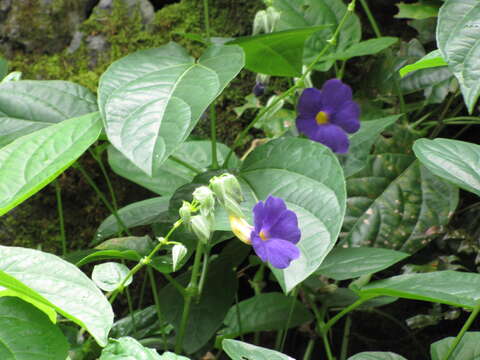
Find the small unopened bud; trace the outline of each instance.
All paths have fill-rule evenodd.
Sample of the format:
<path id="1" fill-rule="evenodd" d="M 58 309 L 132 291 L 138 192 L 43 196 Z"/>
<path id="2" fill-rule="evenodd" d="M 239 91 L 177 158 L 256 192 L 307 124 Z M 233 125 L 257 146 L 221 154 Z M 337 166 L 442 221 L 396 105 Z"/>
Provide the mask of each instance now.
<path id="1" fill-rule="evenodd" d="M 179 213 L 180 217 L 185 224 L 187 224 L 190 222 L 191 218 L 191 204 L 185 201 L 183 201 L 182 205 L 179 210 Z"/>
<path id="2" fill-rule="evenodd" d="M 193 199 L 197 201 L 199 203 L 200 207 L 200 211 L 203 215 L 207 215 L 211 213 L 213 210 L 215 206 L 215 199 L 214 194 L 210 188 L 206 186 L 202 186 L 198 188 L 193 192 Z"/>
<path id="3" fill-rule="evenodd" d="M 196 215 L 191 218 L 191 222 L 190 224 L 191 228 L 196 236 L 201 242 L 206 243 L 209 241 L 212 227 L 212 220 L 207 217 L 203 215 Z"/>
<path id="4" fill-rule="evenodd" d="M 251 241 L 250 237 L 253 227 L 243 218 L 230 215 L 229 218 L 230 226 L 232 231 L 238 239 L 239 239 L 243 242 L 250 245 Z"/>
<path id="5" fill-rule="evenodd" d="M 187 249 L 184 245 L 180 244 L 177 244 L 173 246 L 172 251 L 172 255 L 173 271 L 176 271 L 178 264 L 180 263 L 187 253 Z"/>
<path id="6" fill-rule="evenodd" d="M 226 209 L 228 213 L 231 213 L 239 217 L 244 217 L 239 204 L 243 200 L 243 196 L 240 184 L 236 178 L 236 177 L 230 174 L 223 174 L 223 175 L 215 177 L 210 180 L 210 186 L 216 196 L 218 200 Z"/>
<path id="7" fill-rule="evenodd" d="M 263 95 L 265 91 L 265 86 L 264 84 L 260 82 L 256 82 L 256 83 L 252 90 L 253 94 L 257 97 L 259 97 Z"/>

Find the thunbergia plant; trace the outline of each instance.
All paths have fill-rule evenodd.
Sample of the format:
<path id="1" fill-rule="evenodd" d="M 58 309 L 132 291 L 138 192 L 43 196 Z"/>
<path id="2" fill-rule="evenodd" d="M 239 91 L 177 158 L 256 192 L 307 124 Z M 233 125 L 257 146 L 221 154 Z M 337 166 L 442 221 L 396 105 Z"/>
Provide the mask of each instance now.
<path id="1" fill-rule="evenodd" d="M 316 359 L 341 360 L 391 359 L 476 360 L 480 335 L 476 321 L 480 308 L 480 276 L 475 269 L 478 264 L 478 203 L 464 192 L 459 210 L 459 187 L 480 196 L 480 146 L 460 139 L 473 139 L 466 131 L 480 124 L 476 102 L 480 93 L 480 3 L 476 0 L 450 0 L 399 4 L 397 17 L 410 19 L 420 38 L 407 42 L 383 35 L 367 0 L 267 0 L 253 20 L 253 36 L 213 38 L 207 0 L 195 11 L 204 13 L 204 33 L 175 35 L 196 43 L 197 59 L 176 41 L 134 52 L 110 64 L 99 80 L 96 93 L 68 80 L 24 80 L 19 72 L 7 73 L 7 60 L 0 61 L 0 215 L 4 215 L 52 182 L 55 187 L 58 219 L 45 219 L 59 224 L 62 254 L 56 255 L 41 251 L 42 238 L 35 249 L 0 245 L 0 359 L 40 360 L 91 359 L 228 359 Z M 74 247 L 65 225 L 64 196 L 67 191 L 56 178 L 80 175 L 111 214 L 98 227 L 89 249 Z M 110 177 L 111 171 L 156 195 L 120 208 Z M 242 71 L 250 81 L 243 105 L 221 109 L 217 100 Z M 233 110 L 244 125 L 228 146 L 217 140 L 217 123 L 226 123 L 222 115 Z M 106 182 L 100 186 L 79 159 L 84 154 L 93 158 Z M 210 122 L 209 138 L 191 135 L 201 118 Z M 418 311 L 406 318 L 400 315 L 406 304 L 418 304 Z M 434 325 L 437 330 L 429 339 L 424 333 Z M 463 232 L 452 232 L 457 223 Z"/>

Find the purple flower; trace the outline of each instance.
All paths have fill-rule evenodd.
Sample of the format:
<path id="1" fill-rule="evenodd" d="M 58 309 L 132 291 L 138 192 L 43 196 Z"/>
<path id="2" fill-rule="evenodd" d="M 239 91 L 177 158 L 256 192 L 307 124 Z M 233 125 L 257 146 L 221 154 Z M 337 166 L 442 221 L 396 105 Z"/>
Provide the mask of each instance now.
<path id="1" fill-rule="evenodd" d="M 298 115 L 296 120 L 296 124 L 299 131 L 304 134 L 310 139 L 321 143 L 329 147 L 336 153 L 347 153 L 349 146 L 349 140 L 346 133 L 353 133 L 359 130 L 360 126 L 359 118 L 360 114 L 360 108 L 358 104 L 352 100 L 352 92 L 350 87 L 337 79 L 332 79 L 325 82 L 321 90 L 314 88 L 309 88 L 305 89 L 300 97 L 298 105 Z"/>
<path id="2" fill-rule="evenodd" d="M 292 211 L 287 209 L 284 201 L 280 198 L 269 196 L 264 203 L 260 200 L 253 209 L 254 217 L 254 227 L 251 232 L 250 239 L 255 252 L 263 262 L 268 262 L 276 268 L 283 269 L 289 266 L 290 262 L 300 256 L 300 252 L 298 248 L 295 244 L 300 240 L 301 235 L 296 214 Z"/>

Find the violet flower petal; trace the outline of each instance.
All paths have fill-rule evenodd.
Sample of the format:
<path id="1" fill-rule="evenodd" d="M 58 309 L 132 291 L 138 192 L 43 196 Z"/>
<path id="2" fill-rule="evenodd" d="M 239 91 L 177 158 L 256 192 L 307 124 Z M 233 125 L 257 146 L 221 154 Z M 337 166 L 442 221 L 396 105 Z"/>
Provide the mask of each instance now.
<path id="1" fill-rule="evenodd" d="M 304 134 L 311 139 L 310 134 L 315 134 L 317 130 L 319 125 L 316 122 L 315 117 L 308 117 L 298 116 L 296 120 L 296 125 L 299 132 Z"/>
<path id="2" fill-rule="evenodd" d="M 352 101 L 348 101 L 343 104 L 341 109 L 337 112 L 336 112 L 332 118 L 331 123 L 339 126 L 345 131 L 349 133 L 354 133 L 359 130 L 360 126 L 359 115 L 360 117 L 360 107 L 356 102 Z"/>
<path id="3" fill-rule="evenodd" d="M 300 251 L 296 245 L 290 242 L 282 239 L 275 238 L 265 241 L 260 240 L 263 244 L 254 245 L 254 249 L 258 256 L 258 249 L 270 264 L 276 268 L 283 269 L 289 266 L 291 261 L 297 259 L 300 255 Z M 262 257 L 259 255 L 260 259 Z"/>
<path id="4" fill-rule="evenodd" d="M 321 97 L 320 101 L 323 106 L 339 111 L 344 102 L 352 100 L 352 91 L 350 87 L 337 79 L 332 79 L 325 82 L 321 90 Z"/>
<path id="5" fill-rule="evenodd" d="M 272 196 L 269 196 L 265 201 L 264 209 L 265 213 L 262 226 L 262 230 L 269 232 L 272 226 L 287 208 L 285 203 L 283 199 Z"/>
<path id="6" fill-rule="evenodd" d="M 265 213 L 265 207 L 263 202 L 259 201 L 254 207 L 253 209 L 254 219 L 254 228 L 255 232 L 259 233 L 261 230 L 264 221 Z"/>
<path id="7" fill-rule="evenodd" d="M 348 137 L 341 127 L 333 124 L 326 124 L 319 127 L 314 135 L 312 139 L 325 145 L 329 147 L 336 153 L 347 153 L 349 146 L 349 141 Z"/>
<path id="8" fill-rule="evenodd" d="M 299 99 L 298 104 L 298 114 L 303 117 L 310 117 L 314 119 L 317 114 L 322 108 L 321 93 L 319 89 L 313 88 L 306 88 L 302 93 Z"/>
<path id="9" fill-rule="evenodd" d="M 300 240 L 301 234 L 298 224 L 297 216 L 294 212 L 289 210 L 285 210 L 279 217 L 275 223 L 271 227 L 268 235 L 272 238 L 278 238 L 283 239 L 295 244 Z"/>

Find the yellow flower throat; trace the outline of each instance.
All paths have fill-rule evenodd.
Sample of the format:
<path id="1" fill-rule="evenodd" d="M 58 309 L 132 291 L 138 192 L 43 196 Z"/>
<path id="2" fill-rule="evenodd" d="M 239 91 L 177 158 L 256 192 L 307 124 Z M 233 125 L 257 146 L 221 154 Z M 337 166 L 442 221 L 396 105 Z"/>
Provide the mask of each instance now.
<path id="1" fill-rule="evenodd" d="M 318 112 L 315 118 L 316 121 L 318 125 L 320 125 L 327 124 L 329 121 L 329 117 L 327 113 L 322 111 L 321 111 L 319 112 Z"/>
<path id="2" fill-rule="evenodd" d="M 259 235 L 262 240 L 265 241 L 268 239 L 268 238 L 264 231 L 260 231 Z"/>

